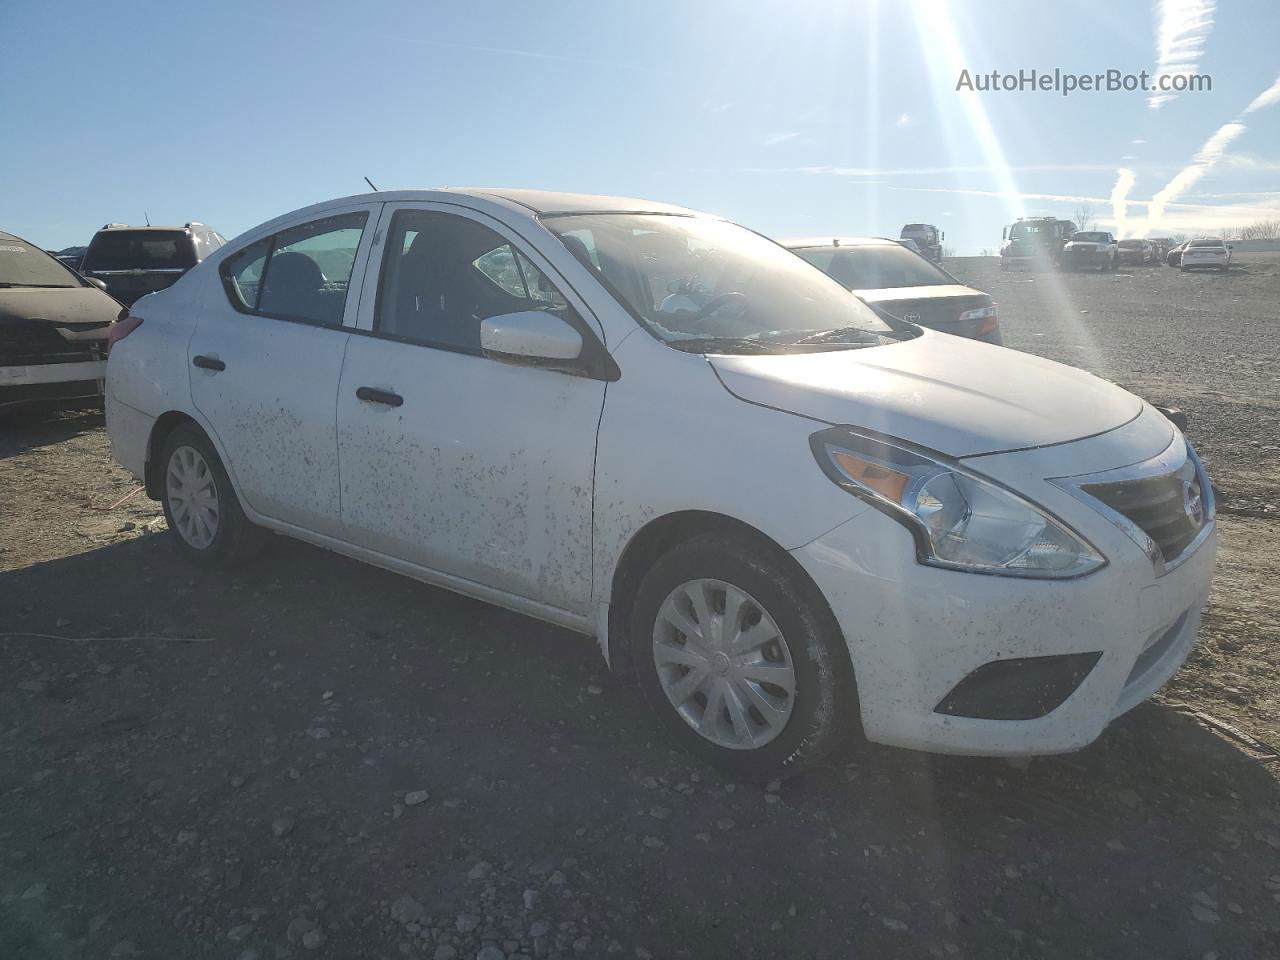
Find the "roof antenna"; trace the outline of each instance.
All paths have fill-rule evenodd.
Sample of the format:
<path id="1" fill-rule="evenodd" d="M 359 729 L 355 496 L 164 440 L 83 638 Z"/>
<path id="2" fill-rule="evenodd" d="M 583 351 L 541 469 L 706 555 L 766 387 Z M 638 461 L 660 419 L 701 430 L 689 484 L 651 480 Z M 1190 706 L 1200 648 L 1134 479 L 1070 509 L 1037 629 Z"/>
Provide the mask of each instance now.
<path id="1" fill-rule="evenodd" d="M 377 187 L 373 183 L 366 175 L 363 179 L 370 187 L 374 192 L 379 192 Z"/>
<path id="2" fill-rule="evenodd" d="M 149 214 L 144 210 L 144 217 L 146 224 L 146 226 L 150 227 Z"/>

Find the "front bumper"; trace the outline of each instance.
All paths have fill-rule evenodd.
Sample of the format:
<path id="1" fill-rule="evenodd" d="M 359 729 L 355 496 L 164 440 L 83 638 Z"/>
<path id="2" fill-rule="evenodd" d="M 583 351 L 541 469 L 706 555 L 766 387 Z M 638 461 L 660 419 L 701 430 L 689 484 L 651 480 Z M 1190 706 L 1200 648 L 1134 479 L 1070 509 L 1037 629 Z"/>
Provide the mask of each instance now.
<path id="1" fill-rule="evenodd" d="M 1049 754 L 1079 749 L 1098 738 L 1109 722 L 1154 694 L 1181 667 L 1197 636 L 1216 554 L 1216 530 L 1209 528 L 1195 549 L 1161 577 L 1141 548 L 1106 518 L 1060 490 L 1055 496 L 1046 480 L 1044 492 L 1022 487 L 1102 550 L 1109 564 L 1089 576 L 1065 581 L 1008 578 L 952 571 L 919 564 L 909 532 L 872 508 L 793 553 L 825 595 L 843 631 L 856 675 L 864 733 L 873 742 L 937 752 L 991 756 Z M 949 715 L 936 710 L 966 677 L 995 660 L 1098 654 L 1096 661 L 1061 704 L 1036 718 L 1011 720 Z M 1041 460 L 1040 476 L 1063 476 L 1059 463 L 1089 463 L 1087 447 L 1093 447 L 1099 470 L 1118 444 L 1105 436 L 1064 446 Z M 1036 453 L 977 458 L 973 465 L 993 476 L 1025 470 Z"/>
<path id="2" fill-rule="evenodd" d="M 1068 266 L 1091 267 L 1095 268 L 1110 263 L 1112 258 L 1110 253 L 1103 251 L 1065 251 L 1063 259 L 1064 264 Z"/>
<path id="3" fill-rule="evenodd" d="M 32 402 L 89 399 L 100 398 L 103 394 L 103 379 L 106 373 L 106 359 L 79 362 L 0 366 L 0 406 Z"/>

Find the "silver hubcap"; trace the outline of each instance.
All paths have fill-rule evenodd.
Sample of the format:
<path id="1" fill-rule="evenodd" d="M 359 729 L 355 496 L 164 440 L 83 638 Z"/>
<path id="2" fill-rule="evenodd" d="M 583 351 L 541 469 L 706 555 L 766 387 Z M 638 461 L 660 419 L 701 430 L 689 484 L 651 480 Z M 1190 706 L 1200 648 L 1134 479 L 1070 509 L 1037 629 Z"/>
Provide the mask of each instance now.
<path id="1" fill-rule="evenodd" d="M 199 451 L 189 446 L 179 446 L 171 455 L 166 472 L 166 493 L 171 515 L 180 536 L 193 548 L 204 549 L 211 544 L 217 533 L 219 517 L 219 501 L 212 471 Z"/>
<path id="2" fill-rule="evenodd" d="M 659 610 L 653 629 L 653 655 L 662 690 L 681 718 L 705 739 L 729 749 L 753 749 L 767 744 L 783 731 L 794 707 L 796 680 L 789 649 L 773 619 L 755 599 L 735 586 L 718 580 L 701 579 L 683 583 L 670 593 Z"/>

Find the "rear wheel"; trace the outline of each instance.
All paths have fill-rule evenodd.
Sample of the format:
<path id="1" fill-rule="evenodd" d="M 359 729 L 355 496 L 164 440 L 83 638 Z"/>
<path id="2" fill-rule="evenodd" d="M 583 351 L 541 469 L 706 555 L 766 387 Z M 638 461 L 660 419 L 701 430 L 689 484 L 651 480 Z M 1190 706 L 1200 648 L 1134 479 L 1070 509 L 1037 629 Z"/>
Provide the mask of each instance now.
<path id="1" fill-rule="evenodd" d="M 712 535 L 689 540 L 661 557 L 642 580 L 634 603 L 630 631 L 633 659 L 644 696 L 665 727 L 687 748 L 739 776 L 758 780 L 795 775 L 821 761 L 856 723 L 856 693 L 844 641 L 818 590 L 780 557 L 747 538 Z"/>
<path id="2" fill-rule="evenodd" d="M 162 486 L 162 504 L 169 528 L 184 553 L 198 563 L 211 566 L 233 566 L 250 558 L 261 546 L 265 534 L 245 517 L 223 465 L 207 436 L 192 422 L 178 427 L 166 438 L 161 452 Z"/>

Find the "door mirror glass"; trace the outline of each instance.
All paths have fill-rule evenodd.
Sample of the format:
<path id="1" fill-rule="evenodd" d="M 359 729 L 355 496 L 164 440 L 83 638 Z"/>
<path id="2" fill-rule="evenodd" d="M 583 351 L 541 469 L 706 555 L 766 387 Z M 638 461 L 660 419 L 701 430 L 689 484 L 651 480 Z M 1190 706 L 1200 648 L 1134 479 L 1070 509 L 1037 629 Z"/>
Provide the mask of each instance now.
<path id="1" fill-rule="evenodd" d="M 88 282 L 102 291 L 107 292 L 107 284 L 102 280 L 95 277 L 86 278 Z"/>
<path id="2" fill-rule="evenodd" d="M 583 342 L 581 334 L 560 318 L 543 311 L 520 311 L 487 318 L 481 322 L 480 337 L 482 351 L 493 358 L 510 362 L 568 361 L 578 359 L 582 352 Z"/>

